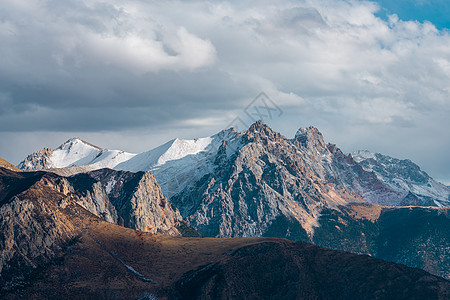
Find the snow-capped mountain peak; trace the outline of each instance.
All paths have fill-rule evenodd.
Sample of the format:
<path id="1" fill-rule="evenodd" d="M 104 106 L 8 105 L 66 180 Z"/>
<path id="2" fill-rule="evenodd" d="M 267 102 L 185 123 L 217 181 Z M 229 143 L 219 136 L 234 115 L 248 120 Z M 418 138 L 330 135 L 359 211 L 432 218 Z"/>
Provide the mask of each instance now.
<path id="1" fill-rule="evenodd" d="M 77 147 L 94 148 L 98 150 L 103 150 L 103 149 L 88 142 L 78 137 L 74 137 L 72 138 L 71 138 L 64 143 L 60 145 L 57 149 L 64 150 L 69 150 L 73 147 Z"/>
<path id="2" fill-rule="evenodd" d="M 84 141 L 79 138 L 72 138 L 54 150 L 50 158 L 52 163 L 52 168 L 61 168 L 70 166 L 75 165 L 84 165 L 88 164 L 94 160 L 98 155 L 102 153 L 103 149 L 100 148 Z"/>

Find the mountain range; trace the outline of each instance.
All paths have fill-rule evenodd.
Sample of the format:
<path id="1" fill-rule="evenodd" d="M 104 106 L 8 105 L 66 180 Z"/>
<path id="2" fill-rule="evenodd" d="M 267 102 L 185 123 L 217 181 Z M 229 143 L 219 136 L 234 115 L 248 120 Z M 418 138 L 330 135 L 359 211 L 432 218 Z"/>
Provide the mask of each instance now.
<path id="1" fill-rule="evenodd" d="M 269 128 L 260 121 L 251 126 L 249 131 L 241 133 L 226 129 L 210 137 L 187 140 L 176 138 L 154 149 L 137 154 L 118 150 L 103 149 L 79 138 L 72 138 L 55 149 L 45 148 L 26 157 L 17 167 L 22 170 L 65 169 L 60 171 L 67 175 L 104 168 L 134 172 L 141 171 L 149 171 L 154 174 L 165 195 L 170 198 L 180 192 L 182 188 L 193 185 L 205 175 L 213 173 L 215 160 L 220 154 L 219 150 L 224 147 L 228 157 L 232 157 L 251 141 L 247 138 L 259 127 Z M 317 177 L 341 184 L 368 202 L 389 206 L 405 206 L 412 205 L 450 207 L 450 188 L 434 180 L 411 161 L 406 159 L 402 160 L 364 150 L 345 155 L 336 145 L 326 144 L 321 133 L 314 127 L 300 128 L 293 139 L 283 138 L 283 142 L 291 144 Z"/>
<path id="2" fill-rule="evenodd" d="M 241 237 L 245 245 L 248 237 L 262 237 L 249 252 L 233 249 L 246 256 L 241 265 L 246 265 L 256 253 L 287 252 L 285 259 L 297 261 L 294 254 L 304 245 L 264 239 L 271 237 L 306 242 L 331 249 L 367 255 L 421 269 L 445 278 L 450 279 L 450 243 L 449 188 L 434 180 L 412 162 L 366 151 L 344 154 L 335 144 L 326 144 L 320 131 L 313 127 L 299 129 L 293 139 L 286 138 L 259 120 L 242 133 L 229 128 L 209 137 L 190 140 L 175 139 L 152 150 L 136 154 L 115 150 L 104 149 L 77 138 L 72 138 L 55 149 L 45 148 L 29 156 L 17 166 L 25 173 L 2 168 L 0 184 L 1 221 L 4 234 L 0 237 L 3 286 L 14 288 L 22 285 L 19 277 L 30 283 L 34 282 L 32 269 L 49 263 L 53 266 L 45 270 L 62 275 L 63 270 L 51 263 L 56 257 L 67 256 L 72 239 L 92 240 L 103 249 L 112 249 L 113 245 L 106 246 L 79 228 L 92 228 L 92 222 L 122 235 L 128 230 L 173 236 L 172 247 L 179 247 L 178 243 L 197 243 L 196 254 L 202 253 L 204 236 L 219 238 L 213 244 L 228 238 Z M 235 262 L 217 257 L 214 263 L 210 262 L 195 271 L 193 266 L 183 274 L 177 273 L 163 294 L 181 298 L 191 292 L 200 297 L 212 297 L 216 292 L 231 298 L 230 291 L 242 294 L 238 283 L 242 276 L 253 278 L 237 267 Z M 217 278 L 236 278 L 226 284 Z M 305 266 L 296 262 L 293 272 Z M 37 292 L 35 283 L 28 293 Z M 188 240 L 187 236 L 196 236 L 192 242 Z M 74 242 L 79 250 L 85 246 Z M 262 253 L 261 260 L 270 259 Z M 93 244 L 83 251 L 91 251 Z M 192 251 L 182 246 L 183 251 Z"/>

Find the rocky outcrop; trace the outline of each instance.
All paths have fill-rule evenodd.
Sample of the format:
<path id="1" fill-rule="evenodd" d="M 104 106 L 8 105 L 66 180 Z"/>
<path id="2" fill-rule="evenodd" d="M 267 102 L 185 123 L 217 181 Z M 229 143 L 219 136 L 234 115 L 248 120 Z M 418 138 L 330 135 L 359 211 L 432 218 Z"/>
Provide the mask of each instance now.
<path id="1" fill-rule="evenodd" d="M 193 186 L 187 188 L 172 198 L 172 202 L 179 208 L 182 215 L 191 225 L 205 235 L 221 237 L 248 236 L 263 236 L 267 235 L 284 237 L 299 240 L 309 240 L 314 234 L 314 228 L 320 226 L 317 221 L 323 208 L 335 207 L 353 202 L 363 202 L 361 198 L 338 186 L 328 184 L 320 175 L 322 171 L 313 169 L 300 153 L 296 145 L 261 122 L 257 122 L 251 126 L 247 132 L 238 136 L 240 148 L 232 150 L 225 142 L 220 148 L 214 162 L 215 172 L 205 176 Z"/>
<path id="2" fill-rule="evenodd" d="M 63 247 L 80 233 L 80 218 L 83 213 L 78 205 L 76 195 L 67 196 L 63 191 L 57 190 L 47 183 L 54 182 L 56 175 L 50 175 L 40 172 L 29 174 L 11 172 L 5 169 L 0 168 L 0 180 L 2 188 L 0 194 L 3 195 L 0 210 L 0 281 L 3 291 L 25 284 L 27 277 L 38 267 L 50 262 Z"/>
<path id="3" fill-rule="evenodd" d="M 148 172 L 142 172 L 134 173 L 122 171 L 116 171 L 108 169 L 102 169 L 88 173 L 81 173 L 66 178 L 57 176 L 58 180 L 55 182 L 48 182 L 47 185 L 54 185 L 53 188 L 62 192 L 68 195 L 75 193 L 78 195 L 77 203 L 90 212 L 104 220 L 110 222 L 133 229 L 154 233 L 160 233 L 172 235 L 182 235 L 177 228 L 183 222 L 181 216 L 176 208 L 168 202 L 167 198 L 162 194 L 161 190 L 152 174 Z"/>
<path id="4" fill-rule="evenodd" d="M 51 164 L 50 158 L 53 152 L 53 150 L 49 148 L 46 147 L 39 151 L 31 154 L 26 157 L 18 166 L 18 168 L 25 171 L 28 170 L 35 170 L 48 169 L 54 166 Z"/>
<path id="5" fill-rule="evenodd" d="M 0 167 L 0 264 L 1 282 L 4 287 L 20 285 L 28 273 L 52 260 L 61 249 L 81 232 L 86 221 L 98 217 L 106 221 L 147 232 L 180 236 L 183 232 L 196 233 L 186 226 L 177 210 L 170 204 L 162 193 L 153 175 L 147 172 L 133 173 L 108 170 L 99 170 L 91 174 L 80 174 L 66 178 L 53 173 L 43 172 L 15 172 Z"/>
<path id="6" fill-rule="evenodd" d="M 182 220 L 181 216 L 177 209 L 171 204 L 163 194 L 153 175 L 149 172 L 139 172 L 135 173 L 123 171 L 116 171 L 108 169 L 102 169 L 85 174 L 81 174 L 73 176 L 68 180 L 75 180 L 80 177 L 87 176 L 98 181 L 102 186 L 104 191 L 107 195 L 110 202 L 115 209 L 118 219 L 114 222 L 126 227 L 143 231 L 154 233 L 162 233 L 172 235 L 179 235 L 177 228 Z"/>

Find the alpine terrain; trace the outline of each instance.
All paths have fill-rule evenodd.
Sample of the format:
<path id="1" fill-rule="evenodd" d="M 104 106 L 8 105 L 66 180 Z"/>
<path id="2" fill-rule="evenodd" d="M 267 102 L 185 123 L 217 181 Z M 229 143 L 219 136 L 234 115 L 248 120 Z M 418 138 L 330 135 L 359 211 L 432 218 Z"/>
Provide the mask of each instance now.
<path id="1" fill-rule="evenodd" d="M 228 129 L 210 137 L 191 140 L 176 139 L 147 152 L 132 154 L 123 151 L 102 149 L 75 137 L 54 150 L 48 148 L 28 156 L 19 166 L 22 170 L 47 169 L 62 175 L 68 175 L 96 170 L 104 167 L 135 172 L 142 171 L 151 171 L 171 203 L 177 208 L 186 224 L 205 236 L 216 237 L 245 237 L 256 236 L 281 237 L 296 241 L 305 241 L 329 248 L 361 254 L 365 254 L 423 269 L 440 276 L 450 278 L 450 266 L 449 253 L 450 248 L 449 189 L 434 181 L 413 163 L 360 151 L 356 155 L 344 154 L 335 144 L 326 144 L 320 131 L 313 127 L 299 129 L 294 138 L 289 139 L 274 131 L 260 120 L 243 133 Z M 114 181 L 102 180 L 106 187 Z"/>

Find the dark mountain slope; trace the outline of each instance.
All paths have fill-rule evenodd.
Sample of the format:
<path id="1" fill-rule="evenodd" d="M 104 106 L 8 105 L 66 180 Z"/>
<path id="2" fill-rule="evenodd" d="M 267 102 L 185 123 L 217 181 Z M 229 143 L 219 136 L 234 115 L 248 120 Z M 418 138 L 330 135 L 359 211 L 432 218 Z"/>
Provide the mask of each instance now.
<path id="1" fill-rule="evenodd" d="M 63 298 L 100 299 L 308 299 L 446 299 L 450 292 L 450 282 L 421 270 L 383 261 L 369 257 L 329 250 L 304 243 L 279 239 L 259 238 L 214 239 L 208 238 L 179 238 L 138 232 L 108 223 L 94 220 L 85 225 L 85 229 L 73 244 L 60 253 L 58 262 L 43 268 L 25 288 L 6 295 L 6 299 L 33 298 L 59 299 Z"/>

